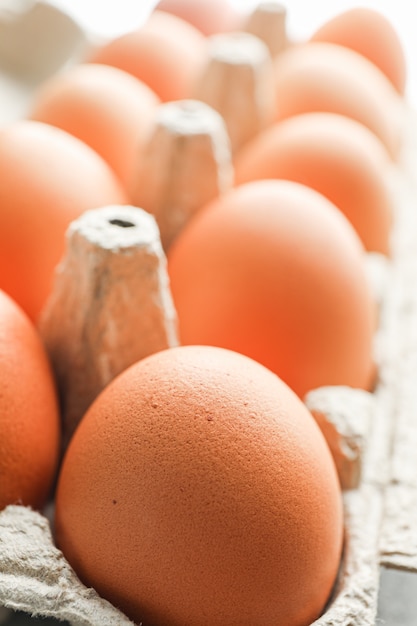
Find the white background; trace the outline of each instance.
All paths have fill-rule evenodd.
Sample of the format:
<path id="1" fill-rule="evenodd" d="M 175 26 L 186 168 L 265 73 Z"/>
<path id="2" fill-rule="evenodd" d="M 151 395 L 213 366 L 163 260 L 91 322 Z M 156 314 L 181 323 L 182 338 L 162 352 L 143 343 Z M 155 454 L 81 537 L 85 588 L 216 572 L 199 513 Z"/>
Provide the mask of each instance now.
<path id="1" fill-rule="evenodd" d="M 331 17 L 344 10 L 356 6 L 368 6 L 381 12 L 390 20 L 401 39 L 406 55 L 408 67 L 408 81 L 407 96 L 417 107 L 417 18 L 417 6 L 414 0 L 356 0 L 332 0 L 280 0 L 287 8 L 289 36 L 293 38 L 300 39 L 310 36 L 318 26 Z M 50 0 L 59 6 L 64 8 L 90 32 L 110 37 L 138 26 L 145 18 L 150 8 L 155 5 L 157 0 Z M 258 0 L 229 0 L 235 7 L 244 12 L 257 4 Z"/>

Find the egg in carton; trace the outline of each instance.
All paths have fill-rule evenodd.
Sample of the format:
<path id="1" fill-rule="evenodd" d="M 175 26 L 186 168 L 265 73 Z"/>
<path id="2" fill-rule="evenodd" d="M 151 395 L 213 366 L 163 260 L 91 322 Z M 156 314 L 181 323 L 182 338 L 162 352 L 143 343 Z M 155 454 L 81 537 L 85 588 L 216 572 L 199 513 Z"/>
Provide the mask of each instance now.
<path id="1" fill-rule="evenodd" d="M 375 347 L 379 370 L 378 383 L 373 393 L 342 387 L 321 388 L 308 393 L 305 402 L 316 418 L 332 450 L 344 492 L 345 516 L 345 546 L 338 582 L 326 611 L 314 624 L 375 624 L 380 565 L 415 570 L 415 540 L 412 529 L 415 494 L 413 403 L 413 372 L 415 357 L 415 299 L 409 288 L 414 272 L 413 229 L 414 225 L 412 153 L 415 139 L 413 117 L 406 115 L 407 140 L 399 168 L 393 165 L 393 191 L 396 209 L 392 257 L 389 262 L 377 255 L 370 256 L 371 280 L 380 301 L 380 320 Z M 72 624 L 130 624 L 128 619 L 94 592 L 81 584 L 53 542 L 49 523 L 45 517 L 26 508 L 10 506 L 0 516 L 2 549 L 1 553 L 0 600 L 5 606 L 26 611 L 35 615 L 52 616 L 67 620 Z M 62 310 L 63 294 L 69 294 L 62 286 L 71 282 L 81 302 L 86 295 L 66 267 L 75 267 L 89 246 L 96 246 L 97 257 L 104 261 L 113 245 L 118 251 L 122 246 L 120 239 L 129 239 L 136 230 L 137 210 L 129 214 L 126 208 L 111 207 L 102 213 L 83 217 L 91 224 L 73 224 L 68 240 L 81 242 L 75 258 L 62 264 L 57 289 L 46 309 L 43 328 L 53 328 L 54 308 Z M 174 317 L 167 285 L 158 282 L 159 296 L 151 300 L 166 316 L 164 345 L 175 345 Z M 164 261 L 155 227 L 148 219 L 148 226 L 141 229 L 141 236 L 151 242 L 151 257 L 159 249 L 151 264 L 160 277 L 164 270 Z M 90 235 L 103 215 L 108 231 L 102 242 Z M 106 328 L 115 311 L 114 307 L 104 306 L 103 313 L 110 316 L 103 323 Z M 106 384 L 108 378 L 103 378 L 99 385 Z M 143 240 L 139 247 L 143 257 Z M 62 336 L 56 344 L 63 346 Z"/>

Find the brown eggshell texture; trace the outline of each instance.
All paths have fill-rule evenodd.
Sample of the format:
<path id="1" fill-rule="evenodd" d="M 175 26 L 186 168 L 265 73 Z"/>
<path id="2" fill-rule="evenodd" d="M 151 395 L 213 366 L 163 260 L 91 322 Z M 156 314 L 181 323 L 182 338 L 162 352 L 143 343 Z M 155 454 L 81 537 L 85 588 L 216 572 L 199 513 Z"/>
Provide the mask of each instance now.
<path id="1" fill-rule="evenodd" d="M 100 63 L 116 67 L 129 73 L 141 80 L 151 88 L 163 102 L 168 101 L 189 98 L 192 92 L 192 86 L 206 58 L 206 39 L 200 31 L 185 21 L 175 16 L 162 11 L 154 11 L 142 27 L 134 31 L 124 34 L 101 47 L 94 52 L 88 60 L 92 63 Z"/>
<path id="2" fill-rule="evenodd" d="M 361 54 L 377 66 L 389 79 L 400 94 L 404 94 L 406 82 L 406 63 L 404 51 L 399 37 L 390 21 L 380 12 L 367 7 L 354 7 L 335 16 L 323 24 L 311 37 L 311 41 L 333 43 L 347 47 Z"/>
<path id="3" fill-rule="evenodd" d="M 228 0 L 160 0 L 156 6 L 157 10 L 161 10 L 177 16 L 191 24 L 207 36 L 222 32 L 226 32 L 237 28 L 240 20 L 238 15 Z"/>
<path id="4" fill-rule="evenodd" d="M 391 163 L 385 147 L 372 132 L 360 123 L 341 115 L 326 113 L 308 113 L 289 118 L 270 127 L 245 147 L 237 157 L 235 163 L 235 176 L 237 185 L 253 180 L 273 178 L 291 180 L 309 186 L 324 195 L 344 213 L 356 230 L 367 250 L 388 254 L 390 250 L 390 238 L 392 226 L 393 203 L 390 189 Z"/>
<path id="5" fill-rule="evenodd" d="M 168 266 L 174 302 L 178 313 L 181 343 L 214 345 L 235 350 L 253 358 L 277 373 L 301 397 L 309 390 L 324 385 L 349 385 L 368 389 L 373 381 L 372 343 L 375 326 L 375 310 L 364 268 L 364 251 L 358 236 L 344 215 L 322 195 L 307 187 L 294 182 L 269 180 L 251 182 L 236 188 L 202 210 L 180 234 L 168 255 Z"/>
<path id="6" fill-rule="evenodd" d="M 275 65 L 276 89 L 276 121 L 281 120 L 298 114 L 310 112 L 330 112 L 345 115 L 365 125 L 378 136 L 394 159 L 398 157 L 401 144 L 402 104 L 400 97 L 386 76 L 370 61 L 355 51 L 335 44 L 318 42 L 313 42 L 289 48 L 276 58 Z"/>
<path id="7" fill-rule="evenodd" d="M 131 75 L 116 68 L 98 64 L 80 64 L 60 73 L 44 83 L 34 96 L 29 115 L 31 119 L 50 124 L 64 130 L 83 141 L 96 151 L 112 168 L 127 191 L 131 189 L 140 157 L 140 151 L 153 119 L 160 100 L 149 87 Z"/>
<path id="8" fill-rule="evenodd" d="M 0 290 L 0 510 L 10 504 L 20 504 L 37 508 L 45 504 L 47 498 L 50 493 L 57 468 L 60 436 L 60 427 L 57 398 L 52 374 L 44 348 L 36 331 L 32 324 L 20 308 L 4 292 Z"/>
<path id="9" fill-rule="evenodd" d="M 24 120 L 2 128 L 0 134 L 0 286 L 16 300 L 32 319 L 36 320 L 43 305 L 52 288 L 54 271 L 63 254 L 65 233 L 69 223 L 84 211 L 109 204 L 126 204 L 126 195 L 112 170 L 98 154 L 81 141 L 61 130 L 39 122 Z"/>
<path id="10" fill-rule="evenodd" d="M 56 506 L 57 542 L 81 578 L 137 622 L 150 626 L 269 626 L 276 624 L 307 626 L 321 613 L 332 589 L 340 561 L 343 527 L 340 491 L 331 456 L 319 429 L 303 404 L 277 377 L 257 363 L 238 354 L 218 349 L 192 346 L 162 351 L 132 366 L 108 386 L 87 413 L 70 444 L 59 479 Z"/>

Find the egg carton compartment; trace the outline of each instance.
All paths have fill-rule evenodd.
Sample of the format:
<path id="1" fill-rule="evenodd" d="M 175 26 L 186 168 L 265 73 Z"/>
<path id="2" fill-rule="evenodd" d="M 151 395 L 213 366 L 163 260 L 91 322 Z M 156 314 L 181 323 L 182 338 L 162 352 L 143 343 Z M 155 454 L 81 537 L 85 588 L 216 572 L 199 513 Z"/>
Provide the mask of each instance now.
<path id="1" fill-rule="evenodd" d="M 345 549 L 339 578 L 333 599 L 324 615 L 316 621 L 315 625 L 362 624 L 374 624 L 378 589 L 379 546 L 378 541 L 383 509 L 383 491 L 389 475 L 388 467 L 393 403 L 396 399 L 389 389 L 389 374 L 394 362 L 390 358 L 388 370 L 380 369 L 380 381 L 374 394 L 342 387 L 328 387 L 309 392 L 306 402 L 326 436 L 334 455 L 345 491 L 344 495 L 345 513 Z M 35 615 L 53 617 L 67 621 L 74 626 L 108 624 L 125 624 L 132 623 L 111 605 L 81 583 L 59 550 L 54 546 L 50 523 L 47 518 L 25 507 L 9 506 L 0 515 L 0 601 L 6 606 Z M 398 321 L 397 311 L 388 312 L 386 298 L 381 303 L 381 320 L 379 339 L 385 339 L 384 329 L 389 328 L 392 320 Z"/>
<path id="2" fill-rule="evenodd" d="M 417 278 L 417 219 L 415 203 L 417 196 L 417 119 L 413 111 L 404 110 L 404 146 L 401 162 L 393 168 L 392 189 L 396 209 L 391 260 L 369 256 L 370 279 L 379 300 L 379 326 L 375 341 L 375 352 L 378 365 L 378 380 L 374 393 L 342 387 L 328 387 L 315 390 L 306 395 L 305 402 L 315 417 L 332 451 L 344 491 L 345 529 L 344 553 L 333 595 L 324 614 L 314 622 L 314 626 L 370 626 L 378 623 L 379 589 L 385 590 L 384 571 L 396 570 L 417 574 L 417 457 L 415 453 L 417 442 L 415 375 L 417 371 L 417 292 L 412 288 Z M 93 590 L 83 585 L 53 541 L 53 511 L 45 511 L 43 515 L 23 506 L 8 506 L 0 516 L 0 623 L 7 623 L 11 610 L 66 621 L 73 626 L 98 626 L 132 624 L 130 620 Z M 28 54 L 23 54 L 20 60 L 11 56 L 8 67 L 2 67 L 0 88 L 11 97 L 1 118 L 13 117 L 23 108 L 31 89 L 20 78 L 28 70 L 32 77 L 36 76 L 35 69 L 21 66 Z M 54 57 L 62 65 L 71 57 L 82 38 L 76 27 L 63 47 L 62 56 Z M 49 5 L 41 3 L 27 3 L 31 11 L 50 11 Z M 0 9 L 0 30 L 9 19 L 11 14 Z M 57 66 L 42 66 L 38 78 L 55 70 Z M 58 20 L 67 19 L 53 9 Z M 30 62 L 42 64 L 42 56 Z M 0 45 L 0 57 L 7 58 Z M 21 47 L 17 45 L 12 54 L 17 54 Z"/>
<path id="3" fill-rule="evenodd" d="M 383 492 L 389 476 L 388 466 L 394 397 L 389 387 L 393 361 L 389 359 L 386 371 L 381 360 L 380 381 L 374 394 L 342 387 L 328 387 L 309 392 L 306 402 L 326 436 L 335 458 L 344 488 L 346 541 L 343 560 L 334 598 L 325 613 L 315 624 L 374 624 L 378 589 L 379 546 L 378 541 L 383 509 Z M 50 616 L 65 620 L 74 625 L 125 624 L 132 623 L 92 590 L 82 585 L 60 552 L 54 545 L 49 522 L 47 518 L 25 507 L 11 506 L 0 514 L 1 544 L 0 600 L 7 606 L 36 615 Z M 382 298 L 379 343 L 388 337 L 384 330 L 390 328 L 395 346 L 399 330 L 397 310 L 389 308 L 387 298 Z M 389 271 L 385 277 L 394 280 L 394 275 Z M 395 327 L 391 327 L 391 320 L 395 320 Z"/>

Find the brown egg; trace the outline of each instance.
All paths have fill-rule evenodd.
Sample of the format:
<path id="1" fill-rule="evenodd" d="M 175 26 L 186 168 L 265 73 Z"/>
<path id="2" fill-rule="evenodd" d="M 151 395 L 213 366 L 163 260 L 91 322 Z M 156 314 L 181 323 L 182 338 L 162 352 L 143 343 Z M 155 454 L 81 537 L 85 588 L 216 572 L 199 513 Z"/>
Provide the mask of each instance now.
<path id="1" fill-rule="evenodd" d="M 56 502 L 57 543 L 81 579 L 126 613 L 135 623 L 150 626 L 272 626 L 307 626 L 318 617 L 330 595 L 337 574 L 341 551 L 343 527 L 340 490 L 332 458 L 318 427 L 301 401 L 270 371 L 242 355 L 216 348 L 190 346 L 171 349 L 150 356 L 125 371 L 103 391 L 81 422 L 69 446 L 60 474 Z"/>
<path id="2" fill-rule="evenodd" d="M 406 81 L 406 62 L 402 44 L 391 22 L 381 12 L 365 7 L 355 7 L 337 15 L 322 25 L 311 37 L 311 41 L 324 42 L 342 45 L 355 51 L 366 57 L 384 73 L 401 95 L 404 93 Z"/>
<path id="3" fill-rule="evenodd" d="M 237 28 L 239 21 L 238 15 L 227 0 L 160 0 L 155 8 L 172 14 L 177 16 L 191 24 L 207 36 L 223 32 L 230 31 Z"/>
<path id="4" fill-rule="evenodd" d="M 363 124 L 376 134 L 386 147 L 393 158 L 397 157 L 401 146 L 402 102 L 398 94 L 386 76 L 370 61 L 355 51 L 330 43 L 314 42 L 286 49 L 275 61 L 276 92 L 276 121 L 281 120 L 298 114 L 310 112 L 330 112 L 345 115 Z"/>
<path id="5" fill-rule="evenodd" d="M 32 319 L 36 319 L 51 289 L 55 267 L 63 255 L 65 233 L 69 223 L 84 211 L 109 204 L 126 204 L 127 198 L 115 174 L 100 156 L 84 143 L 61 130 L 39 122 L 24 120 L 3 127 L 0 132 L 0 288 L 10 294 Z"/>
<path id="6" fill-rule="evenodd" d="M 141 147 L 160 100 L 149 87 L 131 75 L 116 68 L 97 64 L 82 64 L 60 73 L 44 83 L 35 95 L 29 115 L 31 119 L 47 123 L 62 129 L 82 140 L 102 156 L 113 169 L 126 189 L 130 189 L 135 175 Z"/>
<path id="7" fill-rule="evenodd" d="M 235 178 L 238 185 L 252 180 L 274 178 L 291 180 L 309 186 L 324 195 L 344 213 L 356 230 L 367 250 L 389 254 L 393 207 L 389 184 L 391 163 L 385 147 L 371 131 L 361 124 L 344 116 L 328 113 L 308 113 L 292 117 L 276 124 L 259 135 L 240 152 L 235 161 Z"/>
<path id="8" fill-rule="evenodd" d="M 38 508 L 44 505 L 51 490 L 57 469 L 60 437 L 60 426 L 57 397 L 54 381 L 46 353 L 36 330 L 24 313 L 4 292 L 0 290 L 0 503 L 0 510 L 10 504 L 21 504 Z"/>
<path id="9" fill-rule="evenodd" d="M 176 239 L 168 255 L 168 266 L 174 303 L 178 314 L 181 343 L 213 345 L 235 350 L 257 360 L 277 374 L 302 398 L 308 390 L 325 385 L 344 385 L 369 389 L 373 382 L 372 342 L 375 324 L 375 310 L 364 268 L 364 251 L 358 236 L 344 215 L 322 195 L 307 187 L 294 182 L 269 180 L 251 182 L 236 188 L 200 211 Z"/>
<path id="10" fill-rule="evenodd" d="M 144 26 L 135 31 L 127 33 L 113 40 L 96 50 L 88 60 L 92 63 L 99 63 L 116 67 L 131 74 L 149 86 L 163 102 L 167 101 L 185 99 L 191 96 L 192 86 L 206 58 L 206 40 L 203 34 L 190 24 L 179 18 L 162 11 L 154 11 Z"/>

